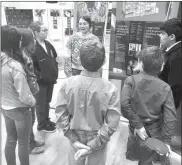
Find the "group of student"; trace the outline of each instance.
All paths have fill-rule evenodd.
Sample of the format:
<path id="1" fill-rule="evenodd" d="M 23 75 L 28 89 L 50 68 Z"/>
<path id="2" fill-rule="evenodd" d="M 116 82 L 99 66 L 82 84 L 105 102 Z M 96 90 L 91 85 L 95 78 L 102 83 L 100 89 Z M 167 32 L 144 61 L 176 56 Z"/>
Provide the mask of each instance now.
<path id="1" fill-rule="evenodd" d="M 79 51 L 79 55 L 81 64 L 84 69 L 76 76 L 71 76 L 64 84 L 59 93 L 56 111 L 57 122 L 58 129 L 62 129 L 65 135 L 70 141 L 68 160 L 68 165 L 101 165 L 105 164 L 106 156 L 107 143 L 112 135 L 116 130 L 118 126 L 121 114 L 129 120 L 129 135 L 127 145 L 126 158 L 132 160 L 138 160 L 140 165 L 151 165 L 155 162 L 165 163 L 158 153 L 141 146 L 141 141 L 145 141 L 149 137 L 156 138 L 162 141 L 168 148 L 171 152 L 170 145 L 176 121 L 176 109 L 179 109 L 180 103 L 182 99 L 182 84 L 181 80 L 182 72 L 182 43 L 181 45 L 182 35 L 181 22 L 176 17 L 161 24 L 160 44 L 160 48 L 155 46 L 146 48 L 137 53 L 139 72 L 135 75 L 130 76 L 125 80 L 123 88 L 121 90 L 121 100 L 119 97 L 119 90 L 110 82 L 105 80 L 100 77 L 99 70 L 105 62 L 105 50 L 101 43 L 97 40 L 90 40 L 82 43 Z M 70 55 L 74 54 L 73 50 Z"/>
<path id="2" fill-rule="evenodd" d="M 118 127 L 121 114 L 129 120 L 129 133 L 126 156 L 127 159 L 139 161 L 139 165 L 151 165 L 161 157 L 156 152 L 147 150 L 140 145 L 141 141 L 145 141 L 149 137 L 154 137 L 164 142 L 170 151 L 170 145 L 174 127 L 176 122 L 176 109 L 179 108 L 182 97 L 182 85 L 181 81 L 182 71 L 182 47 L 181 40 L 182 38 L 181 21 L 175 18 L 168 20 L 161 25 L 161 32 L 160 36 L 161 46 L 160 48 L 154 46 L 145 48 L 137 54 L 139 72 L 135 75 L 127 77 L 122 88 L 120 97 L 120 92 L 113 83 L 101 78 L 100 72 L 105 61 L 105 50 L 99 39 L 90 32 L 91 22 L 89 17 L 85 16 L 79 19 L 79 32 L 70 37 L 67 46 L 69 50 L 65 68 L 65 72 L 69 73 L 67 78 L 59 92 L 55 113 L 56 117 L 56 124 L 50 121 L 48 115 L 49 104 L 52 95 L 51 91 L 57 79 L 57 64 L 55 60 L 57 55 L 55 49 L 49 42 L 45 40 L 47 29 L 41 24 L 37 22 L 32 23 L 30 27 L 32 38 L 36 38 L 36 47 L 32 50 L 30 45 L 26 47 L 26 51 L 22 48 L 23 38 L 23 32 L 13 27 L 7 26 L 1 27 L 2 41 L 1 45 L 2 77 L 2 112 L 5 118 L 7 134 L 7 140 L 5 148 L 5 154 L 8 165 L 15 165 L 15 149 L 17 138 L 19 143 L 19 158 L 22 165 L 29 165 L 28 150 L 28 146 L 31 129 L 31 114 L 30 107 L 35 107 L 37 115 L 38 123 L 38 130 L 43 130 L 48 132 L 52 132 L 56 129 L 63 130 L 64 136 L 69 138 L 68 165 L 104 165 L 106 162 L 107 144 L 111 137 Z M 34 67 L 34 72 L 30 69 Z"/>
<path id="3" fill-rule="evenodd" d="M 29 154 L 39 154 L 44 152 L 44 141 L 35 141 L 33 130 L 33 127 L 35 120 L 36 115 L 37 117 L 38 124 L 37 128 L 39 131 L 54 132 L 57 130 L 54 122 L 50 121 L 49 114 L 49 104 L 52 98 L 53 87 L 58 77 L 58 65 L 56 60 L 57 54 L 51 43 L 46 40 L 48 29 L 41 22 L 32 22 L 29 28 L 18 28 L 8 25 L 1 26 L 1 58 L 2 80 L 2 88 L 1 111 L 4 117 L 7 134 L 7 137 L 5 147 L 5 157 L 8 165 L 16 165 L 15 151 L 17 140 L 18 142 L 18 153 L 21 165 L 29 165 Z M 37 112 L 35 117 L 35 110 Z"/>

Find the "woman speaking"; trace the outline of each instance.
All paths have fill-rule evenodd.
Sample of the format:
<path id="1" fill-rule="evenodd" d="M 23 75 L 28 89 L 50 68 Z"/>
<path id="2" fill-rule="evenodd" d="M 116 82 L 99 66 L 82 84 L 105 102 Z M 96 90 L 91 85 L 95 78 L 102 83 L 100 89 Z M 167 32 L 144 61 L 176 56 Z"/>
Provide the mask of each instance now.
<path id="1" fill-rule="evenodd" d="M 78 75 L 80 74 L 80 73 L 83 69 L 80 62 L 80 49 L 83 43 L 89 40 L 97 40 L 100 42 L 98 37 L 91 33 L 91 28 L 92 22 L 90 17 L 88 16 L 84 16 L 79 19 L 78 29 L 79 27 L 79 32 L 77 32 L 70 37 L 66 46 L 68 51 L 68 55 L 65 59 L 65 61 L 64 70 L 67 77 Z"/>

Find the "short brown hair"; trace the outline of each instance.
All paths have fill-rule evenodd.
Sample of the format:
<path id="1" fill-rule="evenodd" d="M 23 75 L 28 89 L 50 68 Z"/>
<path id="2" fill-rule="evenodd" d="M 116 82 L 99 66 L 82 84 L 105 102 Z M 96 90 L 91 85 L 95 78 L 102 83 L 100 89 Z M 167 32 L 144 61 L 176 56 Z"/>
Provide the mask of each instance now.
<path id="1" fill-rule="evenodd" d="M 99 41 L 95 40 L 88 40 L 90 41 L 86 41 L 81 47 L 80 52 L 80 58 L 82 66 L 87 70 L 91 72 L 94 72 L 99 70 L 99 69 L 103 64 L 105 60 L 105 50 L 103 46 Z"/>
<path id="2" fill-rule="evenodd" d="M 165 32 L 169 35 L 174 34 L 176 38 L 176 42 L 181 41 L 182 39 L 182 27 L 181 20 L 177 18 L 174 18 L 170 19 L 164 22 L 160 25 L 160 30 L 166 31 Z"/>
<path id="3" fill-rule="evenodd" d="M 162 52 L 159 48 L 160 47 L 154 46 L 149 47 L 145 48 L 138 53 L 137 54 L 136 56 L 141 62 L 142 60 L 143 66 L 144 73 L 145 72 L 149 74 L 153 74 L 155 75 L 159 73 L 160 71 L 164 60 Z"/>
<path id="4" fill-rule="evenodd" d="M 31 23 L 29 28 L 35 33 L 35 31 L 40 32 L 41 28 L 41 26 L 44 24 L 38 21 L 36 21 Z"/>
<path id="5" fill-rule="evenodd" d="M 21 32 L 22 38 L 21 47 L 24 48 L 22 47 L 27 47 L 31 42 L 35 42 L 34 41 L 33 31 L 31 29 L 25 28 L 21 28 L 19 29 Z"/>

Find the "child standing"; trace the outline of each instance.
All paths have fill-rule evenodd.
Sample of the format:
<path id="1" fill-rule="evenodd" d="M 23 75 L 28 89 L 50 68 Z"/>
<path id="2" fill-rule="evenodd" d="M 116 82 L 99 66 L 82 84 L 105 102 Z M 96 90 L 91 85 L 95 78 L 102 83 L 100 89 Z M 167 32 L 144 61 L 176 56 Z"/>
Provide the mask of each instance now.
<path id="1" fill-rule="evenodd" d="M 97 41 L 92 40 L 84 43 L 80 50 L 80 57 L 81 63 L 84 68 L 80 75 L 75 76 L 68 78 L 59 93 L 57 106 L 56 110 L 57 122 L 57 127 L 62 128 L 65 136 L 69 139 L 70 143 L 68 158 L 68 165 L 83 165 L 87 162 L 88 165 L 105 165 L 106 145 L 109 140 L 111 136 L 116 130 L 118 126 L 120 117 L 120 112 L 119 103 L 120 105 L 119 95 L 118 91 L 114 84 L 106 80 L 101 78 L 98 70 L 101 68 L 105 60 L 105 50 L 103 46 Z"/>
<path id="2" fill-rule="evenodd" d="M 121 108 L 123 116 L 129 120 L 129 128 L 130 132 L 127 145 L 127 150 L 126 155 L 127 159 L 134 160 L 139 159 L 139 165 L 152 165 L 152 162 L 157 159 L 156 153 L 148 151 L 144 148 L 140 147 L 139 142 L 134 134 L 135 133 L 138 135 L 139 139 L 144 140 L 148 137 L 152 137 L 157 138 L 165 143 L 169 148 L 171 139 L 172 132 L 176 119 L 176 110 L 174 104 L 172 92 L 169 85 L 158 78 L 157 76 L 161 69 L 163 62 L 163 57 L 161 51 L 156 47 L 148 47 L 140 52 L 137 56 L 139 60 L 140 69 L 140 73 L 136 75 L 131 76 L 126 79 L 122 90 L 121 101 Z"/>
<path id="3" fill-rule="evenodd" d="M 175 107 L 177 108 L 180 106 L 180 102 L 182 99 L 182 42 L 181 44 L 182 36 L 182 25 L 180 20 L 176 18 L 172 18 L 163 23 L 160 27 L 161 31 L 160 38 L 161 46 L 164 50 L 165 48 L 165 62 L 164 67 L 162 71 L 159 76 L 159 78 L 160 78 L 167 83 L 168 83 L 172 90 L 175 103 Z"/>
<path id="4" fill-rule="evenodd" d="M 182 27 L 181 20 L 180 20 L 176 18 L 172 18 L 161 24 L 160 28 L 161 30 L 160 38 L 161 42 L 161 49 L 163 48 L 165 51 L 164 58 L 165 56 L 165 62 L 164 67 L 162 71 L 159 75 L 159 79 L 160 78 L 167 83 L 171 87 L 174 99 L 176 110 L 177 108 L 177 118 L 178 122 L 176 124 L 173 135 L 173 139 L 171 145 L 173 151 L 179 152 L 181 153 L 182 146 L 181 143 L 181 111 L 180 104 L 182 100 L 182 42 L 181 44 L 182 36 Z"/>
<path id="5" fill-rule="evenodd" d="M 25 64 L 24 63 L 24 67 L 27 77 L 27 81 L 29 85 L 29 87 L 31 91 L 35 98 L 36 95 L 39 91 L 39 86 L 37 82 L 37 78 L 35 74 L 34 73 L 34 69 L 33 62 L 31 57 L 32 53 L 34 53 L 36 45 L 36 40 L 35 42 L 33 31 L 30 29 L 26 28 L 23 28 L 19 29 L 21 32 L 22 37 L 20 47 L 21 45 L 21 50 L 23 59 Z M 45 144 L 43 140 L 43 142 L 40 141 L 36 141 L 35 138 L 33 130 L 33 126 L 35 122 L 35 106 L 31 108 L 32 114 L 32 125 L 30 137 L 29 146 L 29 153 L 32 154 L 39 154 L 44 152 L 44 148 L 40 147 L 43 146 Z"/>

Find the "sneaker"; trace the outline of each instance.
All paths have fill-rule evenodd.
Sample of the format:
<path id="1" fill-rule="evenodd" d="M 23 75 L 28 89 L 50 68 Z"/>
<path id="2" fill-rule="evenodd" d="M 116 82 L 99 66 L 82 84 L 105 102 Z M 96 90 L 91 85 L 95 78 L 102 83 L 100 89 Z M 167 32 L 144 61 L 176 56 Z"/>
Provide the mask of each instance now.
<path id="1" fill-rule="evenodd" d="M 50 118 L 47 119 L 48 124 L 55 127 L 57 125 L 55 123 L 50 120 Z"/>
<path id="2" fill-rule="evenodd" d="M 50 133 L 52 133 L 56 131 L 56 127 L 50 126 L 52 125 L 47 124 L 44 128 L 40 129 L 38 129 L 38 131 L 42 131 Z"/>
<path id="3" fill-rule="evenodd" d="M 35 147 L 29 151 L 29 154 L 34 154 L 32 155 L 40 154 L 44 152 L 44 148 L 40 147 Z"/>
<path id="4" fill-rule="evenodd" d="M 46 143 L 43 141 L 35 141 L 34 145 L 36 146 L 34 147 L 40 147 L 44 145 Z"/>
<path id="5" fill-rule="evenodd" d="M 49 120 L 48 119 L 48 124 L 54 127 L 57 125 L 53 122 Z"/>

